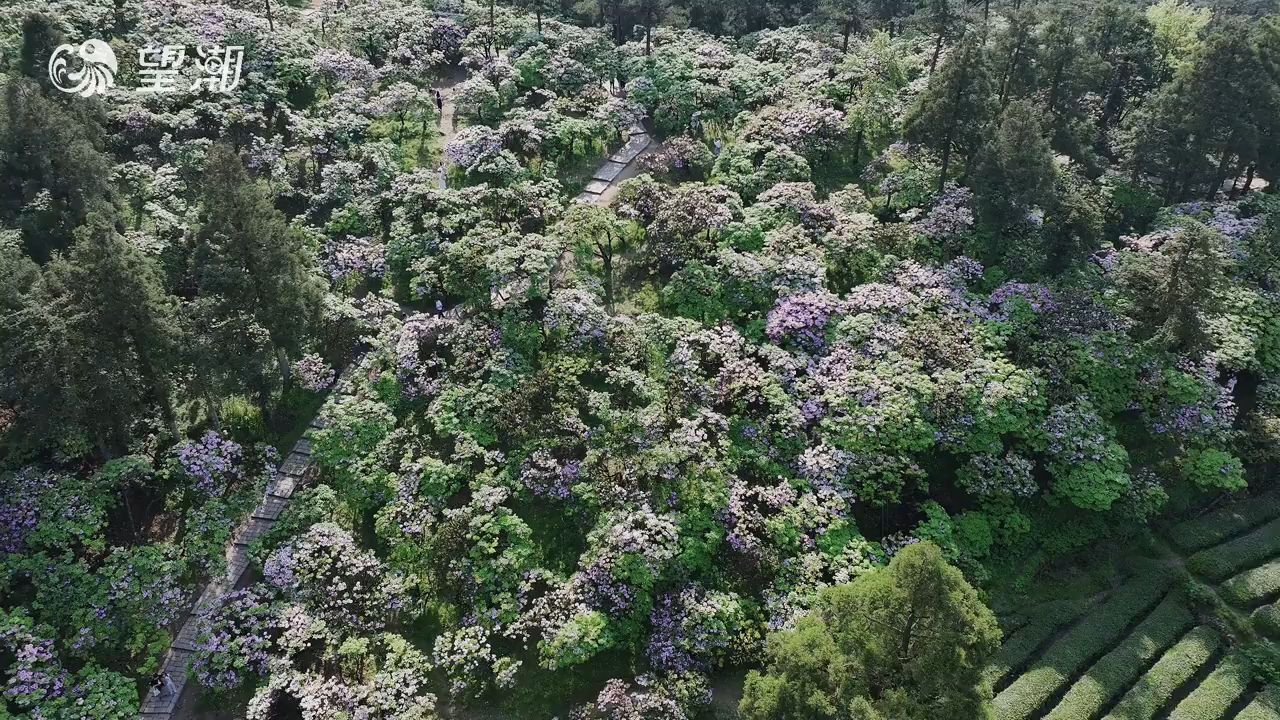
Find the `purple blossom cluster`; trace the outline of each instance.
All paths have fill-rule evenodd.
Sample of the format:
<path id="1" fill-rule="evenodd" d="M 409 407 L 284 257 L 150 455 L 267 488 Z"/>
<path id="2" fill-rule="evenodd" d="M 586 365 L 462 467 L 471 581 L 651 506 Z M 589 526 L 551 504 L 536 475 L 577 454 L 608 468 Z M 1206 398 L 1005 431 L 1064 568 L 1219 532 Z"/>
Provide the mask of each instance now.
<path id="1" fill-rule="evenodd" d="M 1050 412 L 1044 423 L 1044 432 L 1047 439 L 1047 452 L 1058 464 L 1075 465 L 1106 460 L 1105 450 L 1110 441 L 1103 430 L 1105 426 L 1101 418 L 1087 403 L 1078 401 L 1068 404 L 1055 406 Z"/>
<path id="2" fill-rule="evenodd" d="M 704 171 L 714 160 L 712 153 L 701 141 L 687 136 L 676 136 L 665 141 L 660 150 L 642 155 L 639 159 L 642 168 L 650 172 L 661 173 L 692 173 Z"/>
<path id="3" fill-rule="evenodd" d="M 963 235 L 971 230 L 974 224 L 973 201 L 973 193 L 966 187 L 950 186 L 936 198 L 927 215 L 913 224 L 914 230 L 931 239 L 942 242 L 950 241 Z"/>
<path id="4" fill-rule="evenodd" d="M 301 602 L 320 619 L 337 626 L 361 629 L 377 629 L 402 602 L 400 585 L 397 579 L 387 575 L 380 561 L 371 554 L 358 548 L 350 534 L 333 523 L 319 523 L 274 552 L 264 564 L 263 573 L 267 583 L 285 597 Z"/>
<path id="5" fill-rule="evenodd" d="M 2 696 L 19 707 L 38 708 L 44 703 L 63 696 L 67 690 L 68 674 L 56 659 L 53 641 L 36 635 L 21 616 L 6 617 L 0 609 L 0 646 L 12 659 L 7 671 L 8 677 Z"/>
<path id="6" fill-rule="evenodd" d="M 1148 423 L 1152 432 L 1161 435 L 1169 435 L 1183 442 L 1194 439 L 1208 439 L 1224 436 L 1231 432 L 1235 424 L 1238 411 L 1234 398 L 1234 393 L 1238 378 L 1232 374 L 1223 384 L 1218 384 L 1216 369 L 1211 363 L 1197 364 L 1188 362 L 1182 367 L 1197 380 L 1202 391 L 1200 397 L 1192 402 L 1175 403 L 1166 401 L 1160 403 L 1149 416 Z"/>
<path id="7" fill-rule="evenodd" d="M 456 322 L 448 317 L 418 314 L 407 318 L 394 345 L 394 356 L 396 373 L 406 395 L 411 398 L 430 398 L 438 392 L 442 384 L 441 376 L 445 368 L 444 360 L 437 351 L 456 329 Z"/>
<path id="8" fill-rule="evenodd" d="M 647 653 L 651 666 L 662 673 L 677 673 L 708 670 L 741 654 L 753 642 L 747 638 L 750 622 L 740 598 L 732 593 L 709 591 L 697 586 L 688 586 L 677 593 L 668 593 L 659 597 L 650 616 L 652 627 Z"/>
<path id="9" fill-rule="evenodd" d="M 191 668 L 196 680 L 205 687 L 227 689 L 239 687 L 253 675 L 266 676 L 276 634 L 278 609 L 260 588 L 252 587 L 230 593 L 221 599 L 216 610 L 200 618 L 197 625 L 197 637 Z"/>
<path id="10" fill-rule="evenodd" d="M 475 125 L 461 128 L 445 147 L 445 156 L 449 163 L 464 170 L 470 170 L 478 166 L 485 160 L 497 155 L 502 150 L 502 137 L 497 131 L 482 125 Z"/>
<path id="11" fill-rule="evenodd" d="M 687 715 L 676 700 L 658 686 L 655 677 L 641 676 L 632 684 L 617 679 L 609 680 L 599 694 L 594 704 L 584 709 L 578 716 L 583 720 L 652 720 L 660 717 L 666 720 L 689 720 Z"/>
<path id="12" fill-rule="evenodd" d="M 0 485 L 4 492 L 0 496 L 0 553 L 19 553 L 24 550 L 27 538 L 39 523 L 41 500 L 45 492 L 54 487 L 58 477 L 53 473 L 40 470 L 34 467 L 28 467 L 6 475 Z"/>
<path id="13" fill-rule="evenodd" d="M 768 520 L 786 507 L 794 505 L 798 495 L 788 482 L 781 480 L 774 486 L 749 486 L 740 480 L 730 483 L 730 495 L 725 507 L 720 514 L 720 519 L 728 531 L 726 539 L 732 549 L 738 552 L 759 558 L 768 544 Z"/>
<path id="14" fill-rule="evenodd" d="M 1266 215 L 1257 215 L 1250 217 L 1240 217 L 1238 205 L 1224 204 L 1215 205 L 1212 216 L 1208 220 L 1206 224 L 1223 235 L 1234 244 L 1246 239 L 1264 227 L 1266 223 Z"/>
<path id="15" fill-rule="evenodd" d="M 1057 308 L 1053 294 L 1049 288 L 1039 284 L 1014 281 L 1009 281 L 996 288 L 990 295 L 987 302 L 992 319 L 1003 320 L 1008 319 L 1012 307 L 1010 303 L 1016 300 L 1025 301 L 1035 313 L 1044 313 L 1051 312 Z"/>
<path id="16" fill-rule="evenodd" d="M 295 377 L 301 387 L 312 392 L 322 392 L 332 387 L 336 379 L 336 371 L 328 365 L 322 357 L 314 353 L 309 353 L 291 366 Z"/>
<path id="17" fill-rule="evenodd" d="M 368 86 L 374 81 L 378 71 L 366 60 L 359 58 L 344 50 L 338 49 L 320 49 L 314 56 L 313 65 L 315 72 L 323 78 L 339 83 L 357 86 Z"/>
<path id="18" fill-rule="evenodd" d="M 207 495 L 222 496 L 234 482 L 242 479 L 241 463 L 244 459 L 241 445 L 210 429 L 198 440 L 187 440 L 173 450 L 180 470 L 189 478 L 194 480 L 196 490 Z"/>
<path id="19" fill-rule="evenodd" d="M 336 282 L 359 276 L 374 278 L 382 277 L 387 271 L 386 246 L 369 238 L 349 238 L 330 240 L 326 243 L 324 257 L 325 268 L 330 278 Z"/>
<path id="20" fill-rule="evenodd" d="M 1015 453 L 1007 453 L 1003 455 L 983 454 L 971 456 L 957 473 L 957 484 L 970 493 L 984 498 L 1005 496 L 1012 497 L 1029 497 L 1040 491 L 1033 477 L 1034 464 L 1028 459 Z"/>
<path id="21" fill-rule="evenodd" d="M 575 349 L 583 349 L 600 346 L 604 338 L 609 321 L 609 315 L 594 294 L 582 289 L 561 289 L 553 292 L 549 298 L 544 321 L 548 330 L 563 334 L 569 346 Z"/>
<path id="22" fill-rule="evenodd" d="M 581 464 L 578 460 L 558 461 L 548 450 L 538 449 L 522 465 L 520 473 L 520 483 L 536 496 L 562 500 L 570 499 L 572 486 L 579 481 L 581 473 Z"/>
<path id="23" fill-rule="evenodd" d="M 839 298 L 825 292 L 795 294 L 779 299 L 768 315 L 766 323 L 766 332 L 772 341 L 781 342 L 785 339 L 791 339 L 803 348 L 814 351 L 821 350 L 825 345 L 825 330 L 833 315 L 841 309 Z"/>

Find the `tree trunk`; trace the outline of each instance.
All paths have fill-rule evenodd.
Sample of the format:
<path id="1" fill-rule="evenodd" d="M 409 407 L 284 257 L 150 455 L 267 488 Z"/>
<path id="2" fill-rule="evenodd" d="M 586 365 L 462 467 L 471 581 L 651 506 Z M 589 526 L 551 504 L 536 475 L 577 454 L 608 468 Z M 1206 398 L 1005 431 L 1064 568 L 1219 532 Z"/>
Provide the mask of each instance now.
<path id="1" fill-rule="evenodd" d="M 1008 88 L 1008 83 L 1012 75 L 1016 70 L 1021 60 L 1022 51 L 1022 47 L 1026 37 L 1025 34 L 1020 34 L 1017 42 L 1010 56 L 1009 63 L 1002 78 L 998 100 L 1001 108 L 1005 108 Z"/>
<path id="2" fill-rule="evenodd" d="M 1228 164 L 1231 157 L 1230 146 L 1230 141 L 1222 151 L 1217 169 L 1212 180 L 1205 200 L 1212 203 L 1226 178 Z"/>
<path id="3" fill-rule="evenodd" d="M 136 543 L 140 538 L 136 521 L 133 514 L 131 504 L 129 498 L 128 487 L 127 485 L 121 488 L 122 499 L 124 504 L 132 533 L 133 537 Z"/>
<path id="4" fill-rule="evenodd" d="M 645 54 L 648 58 L 651 54 L 651 31 L 653 19 L 653 14 L 650 8 L 646 13 L 645 44 Z"/>
<path id="5" fill-rule="evenodd" d="M 945 34 L 940 31 L 938 35 L 932 55 L 929 67 L 931 73 L 935 70 L 942 46 Z"/>
<path id="6" fill-rule="evenodd" d="M 541 0 L 538 0 L 535 7 L 537 33 L 541 35 L 543 30 L 542 23 Z"/>
<path id="7" fill-rule="evenodd" d="M 286 387 L 291 379 L 291 369 L 287 353 L 282 347 L 277 347 L 276 352 L 278 365 L 281 376 L 282 382 Z"/>
<path id="8" fill-rule="evenodd" d="M 949 135 L 944 145 L 941 161 L 940 174 L 937 191 L 942 192 L 945 186 L 947 171 L 949 166 L 952 147 Z"/>
<path id="9" fill-rule="evenodd" d="M 215 430 L 221 430 L 221 423 L 220 412 L 217 400 L 213 395 L 212 391 L 206 390 L 204 394 L 205 401 L 208 407 L 209 420 Z"/>
<path id="10" fill-rule="evenodd" d="M 852 20 L 847 18 L 843 26 L 842 49 L 842 54 L 847 54 L 849 45 L 849 41 L 852 28 Z"/>
<path id="11" fill-rule="evenodd" d="M 271 4 L 271 0 L 264 0 L 266 15 L 268 20 L 269 26 L 270 31 L 274 32 L 274 25 L 272 8 Z"/>
<path id="12" fill-rule="evenodd" d="M 614 308 L 613 265 L 612 236 L 606 235 L 604 246 L 598 244 L 602 263 L 603 275 L 603 283 L 604 297 L 607 310 L 612 313 Z"/>

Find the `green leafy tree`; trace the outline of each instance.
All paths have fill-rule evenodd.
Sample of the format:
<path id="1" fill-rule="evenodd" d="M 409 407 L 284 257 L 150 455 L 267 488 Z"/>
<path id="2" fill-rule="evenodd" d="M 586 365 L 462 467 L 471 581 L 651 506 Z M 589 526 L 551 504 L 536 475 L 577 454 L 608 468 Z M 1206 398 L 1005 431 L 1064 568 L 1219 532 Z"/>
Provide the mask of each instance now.
<path id="1" fill-rule="evenodd" d="M 824 18 L 838 28 L 841 35 L 841 51 L 847 53 L 851 34 L 861 32 L 862 28 L 862 19 L 867 13 L 862 0 L 824 0 L 819 9 Z"/>
<path id="2" fill-rule="evenodd" d="M 1086 33 L 1086 44 L 1102 66 L 1097 74 L 1096 92 L 1103 100 L 1098 110 L 1097 122 L 1103 132 L 1124 118 L 1127 110 L 1138 100 L 1156 86 L 1156 55 L 1152 28 L 1146 17 L 1139 9 L 1111 0 L 1102 4 L 1096 11 Z"/>
<path id="3" fill-rule="evenodd" d="M 612 210 L 590 205 L 576 205 L 568 210 L 561 224 L 560 232 L 565 236 L 578 259 L 598 266 L 602 281 L 605 305 L 611 312 L 614 306 L 616 293 L 615 283 L 617 272 L 617 263 L 627 248 L 627 234 L 623 224 Z"/>
<path id="4" fill-rule="evenodd" d="M 1150 252 L 1124 253 L 1117 268 L 1116 284 L 1126 312 L 1138 322 L 1137 333 L 1157 339 L 1169 349 L 1184 352 L 1198 352 L 1209 345 L 1207 319 L 1217 310 L 1230 261 L 1222 235 L 1197 221 L 1188 219 L 1164 235 L 1158 247 Z"/>
<path id="5" fill-rule="evenodd" d="M 1161 0 L 1146 8 L 1145 15 L 1151 27 L 1158 59 L 1159 77 L 1160 81 L 1167 81 L 1176 75 L 1179 70 L 1191 62 L 1201 47 L 1203 31 L 1213 15 L 1209 7 L 1199 7 L 1176 0 Z"/>
<path id="6" fill-rule="evenodd" d="M 1029 6 L 1009 13 L 1007 26 L 995 33 L 992 54 L 993 73 L 998 80 L 998 101 L 1003 109 L 1010 97 L 1021 97 L 1034 87 L 1036 69 L 1035 56 L 1036 26 L 1039 17 L 1034 7 Z"/>
<path id="7" fill-rule="evenodd" d="M 1001 634 L 995 618 L 957 568 L 946 563 L 938 546 L 924 541 L 902 549 L 886 567 L 876 569 L 847 584 L 824 590 L 813 612 L 799 621 L 794 629 L 770 637 L 765 671 L 749 673 L 740 710 L 746 720 L 879 719 L 989 718 L 990 689 L 980 674 L 987 658 L 998 648 Z"/>
<path id="8" fill-rule="evenodd" d="M 1227 178 L 1234 177 L 1234 171 L 1255 164 L 1268 133 L 1274 132 L 1277 89 L 1266 73 L 1258 72 L 1260 48 L 1251 41 L 1244 25 L 1226 21 L 1207 40 L 1190 65 L 1184 66 L 1173 81 L 1162 88 L 1130 125 L 1130 148 L 1133 173 L 1150 175 L 1162 185 L 1166 202 L 1184 202 L 1197 188 L 1207 188 L 1206 197 L 1212 201 Z"/>

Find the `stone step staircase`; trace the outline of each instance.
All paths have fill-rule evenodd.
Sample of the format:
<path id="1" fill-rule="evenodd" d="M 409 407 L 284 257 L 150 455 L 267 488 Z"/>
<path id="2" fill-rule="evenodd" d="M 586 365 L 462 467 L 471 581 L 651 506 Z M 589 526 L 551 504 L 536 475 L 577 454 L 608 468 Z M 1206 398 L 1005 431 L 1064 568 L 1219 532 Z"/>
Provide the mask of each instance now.
<path id="1" fill-rule="evenodd" d="M 183 622 L 162 663 L 162 672 L 170 674 L 174 688 L 173 692 L 148 693 L 143 696 L 138 720 L 171 720 L 188 686 L 188 668 L 195 646 L 198 620 L 216 609 L 223 596 L 237 587 L 249 567 L 248 548 L 250 543 L 273 527 L 295 492 L 315 474 L 311 458 L 311 435 L 325 424 L 324 415 L 326 408 L 348 401 L 356 391 L 355 379 L 364 359 L 362 355 L 349 364 L 339 376 L 328 398 L 302 437 L 293 447 L 282 463 L 277 475 L 267 487 L 261 501 L 235 531 L 231 541 L 225 549 L 227 568 L 226 574 L 210 582 L 203 590 Z"/>
<path id="2" fill-rule="evenodd" d="M 651 145 L 652 140 L 642 124 L 635 124 L 628 130 L 628 138 L 624 145 L 600 166 L 582 192 L 575 199 L 576 203 L 599 205 L 604 203 L 604 194 L 625 170 L 632 163 Z"/>

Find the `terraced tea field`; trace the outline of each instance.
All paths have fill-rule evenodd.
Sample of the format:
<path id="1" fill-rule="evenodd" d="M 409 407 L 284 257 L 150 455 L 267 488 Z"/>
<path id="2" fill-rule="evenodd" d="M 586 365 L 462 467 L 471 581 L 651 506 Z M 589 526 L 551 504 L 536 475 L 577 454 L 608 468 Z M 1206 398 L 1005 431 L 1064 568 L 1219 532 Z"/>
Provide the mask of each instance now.
<path id="1" fill-rule="evenodd" d="M 1127 576 L 1123 582 L 1087 598 L 1059 600 L 1032 606 L 1001 620 L 1006 634 L 1004 647 L 986 671 L 996 693 L 994 705 L 996 720 L 1280 720 L 1280 688 L 1262 683 L 1245 648 L 1260 637 L 1280 638 L 1280 498 L 1276 492 L 1210 512 L 1167 529 L 1168 556 Z M 1205 585 L 1210 603 L 1192 604 L 1187 595 L 1189 578 Z"/>

